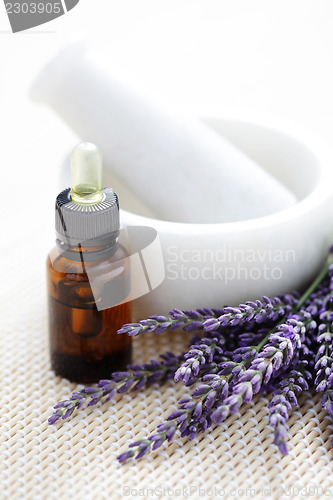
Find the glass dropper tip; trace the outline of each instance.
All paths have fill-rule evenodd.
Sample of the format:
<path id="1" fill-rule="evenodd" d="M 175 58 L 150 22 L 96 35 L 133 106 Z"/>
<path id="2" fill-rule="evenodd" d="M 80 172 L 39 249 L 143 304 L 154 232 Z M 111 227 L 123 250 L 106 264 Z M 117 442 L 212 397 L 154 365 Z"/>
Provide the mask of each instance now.
<path id="1" fill-rule="evenodd" d="M 72 185 L 71 186 L 71 198 L 74 202 L 88 204 L 93 204 L 102 201 L 104 197 L 102 182 L 103 168 L 103 161 L 101 152 L 95 144 L 88 142 L 82 142 L 75 147 L 72 151 L 70 160 Z"/>

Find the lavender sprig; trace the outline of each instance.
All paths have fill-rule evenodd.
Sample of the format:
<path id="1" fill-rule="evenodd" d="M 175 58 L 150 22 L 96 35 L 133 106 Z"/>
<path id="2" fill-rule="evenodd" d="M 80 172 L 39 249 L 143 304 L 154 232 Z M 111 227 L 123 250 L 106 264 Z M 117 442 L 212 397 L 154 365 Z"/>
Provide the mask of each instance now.
<path id="1" fill-rule="evenodd" d="M 224 401 L 218 403 L 214 408 L 211 418 L 214 423 L 219 424 L 226 419 L 228 415 L 237 413 L 243 403 L 249 403 L 252 399 L 253 395 L 261 391 L 263 387 L 268 384 L 272 376 L 278 373 L 281 367 L 287 368 L 290 364 L 295 354 L 295 351 L 301 347 L 301 339 L 305 331 L 304 324 L 293 318 L 289 318 L 285 324 L 278 325 L 274 331 L 263 341 L 264 345 L 257 348 L 259 354 L 252 353 L 250 359 L 252 360 L 247 369 L 240 373 L 239 366 L 245 367 L 246 362 L 239 363 L 233 370 L 234 373 L 237 367 L 239 373 L 236 384 L 234 385 L 230 394 Z"/>
<path id="2" fill-rule="evenodd" d="M 322 302 L 322 307 L 319 312 L 319 318 L 318 333 L 316 341 L 319 346 L 317 350 L 315 369 L 316 370 L 315 385 L 316 391 L 323 393 L 321 404 L 331 416 L 333 413 L 333 310 L 333 294 L 329 293 Z"/>
<path id="3" fill-rule="evenodd" d="M 171 353 L 162 356 L 162 361 L 154 361 L 145 365 L 129 365 L 126 372 L 115 372 L 109 380 L 101 380 L 97 387 L 90 387 L 74 393 L 71 398 L 56 405 L 54 415 L 49 419 L 50 423 L 67 418 L 87 401 L 89 406 L 95 404 L 103 398 L 109 400 L 116 394 L 138 389 L 146 384 L 165 380 L 172 377 L 188 385 L 200 380 L 192 395 L 181 399 L 177 410 L 147 438 L 131 444 L 130 449 L 118 457 L 121 462 L 135 456 L 140 458 L 173 438 L 177 430 L 182 435 L 193 439 L 199 432 L 203 432 L 214 423 L 220 423 L 230 414 L 238 412 L 242 404 L 250 401 L 255 393 L 275 389 L 270 406 L 270 422 L 274 429 L 274 440 L 283 454 L 287 451 L 285 440 L 287 429 L 288 410 L 297 402 L 296 393 L 307 389 L 311 376 L 307 363 L 313 368 L 314 363 L 309 350 L 319 345 L 316 361 L 316 388 L 323 393 L 322 404 L 333 415 L 333 267 L 326 267 L 298 301 L 295 294 L 263 299 L 259 301 L 248 302 L 237 307 L 224 307 L 220 309 L 198 309 L 194 311 L 182 311 L 175 309 L 167 316 L 153 316 L 138 323 L 126 325 L 118 332 L 136 336 L 147 331 L 158 333 L 182 327 L 186 331 L 198 330 L 205 333 L 205 337 L 192 340 L 189 351 L 183 355 L 175 356 Z"/>
<path id="4" fill-rule="evenodd" d="M 168 424 L 173 421 L 172 426 L 168 425 L 167 430 L 172 429 L 172 437 L 167 439 L 166 428 L 161 424 L 157 427 L 156 431 L 147 438 L 136 442 L 131 445 L 131 449 L 117 458 L 122 462 L 136 455 L 136 458 L 140 458 L 152 450 L 157 448 L 167 440 L 171 440 L 178 427 L 182 436 L 188 436 L 192 440 L 199 432 L 203 432 L 213 423 L 220 423 L 231 413 L 236 413 L 242 404 L 251 400 L 254 394 L 260 390 L 262 383 L 267 384 L 274 370 L 278 370 L 283 362 L 288 366 L 292 359 L 295 349 L 300 346 L 300 339 L 304 329 L 303 324 L 294 319 L 289 319 L 286 324 L 280 325 L 263 340 L 264 349 L 258 354 L 262 346 L 260 343 L 250 358 L 239 363 L 231 362 L 225 362 L 221 364 L 222 370 L 217 374 L 207 374 L 203 376 L 203 383 L 196 388 L 190 398 L 184 398 L 179 402 L 180 408 L 167 417 Z M 235 377 L 239 380 L 232 390 L 228 396 L 230 380 Z M 249 368 L 242 373 L 242 369 L 249 363 Z M 179 377 L 183 376 L 184 371 L 179 371 Z"/>
<path id="5" fill-rule="evenodd" d="M 225 344 L 225 340 L 223 336 L 211 338 L 203 338 L 198 343 L 190 345 L 190 349 L 184 356 L 185 360 L 177 370 L 174 377 L 175 381 L 182 380 L 187 385 L 192 385 L 195 380 L 197 380 L 199 373 L 204 369 L 209 367 L 215 358 L 215 362 L 220 363 L 222 360 L 223 349 Z"/>
<path id="6" fill-rule="evenodd" d="M 178 428 L 182 437 L 189 436 L 190 440 L 194 439 L 199 431 L 204 432 L 210 424 L 209 414 L 214 403 L 217 399 L 225 397 L 228 393 L 228 381 L 233 375 L 227 376 L 210 372 L 202 376 L 203 383 L 196 387 L 191 397 L 187 396 L 183 398 L 178 402 L 180 408 L 173 412 L 167 417 L 167 421 L 158 425 L 155 432 L 150 435 L 146 438 L 130 444 L 128 450 L 117 457 L 119 462 L 123 463 L 130 458 L 134 457 L 138 459 L 161 446 L 166 441 L 171 442 Z"/>
<path id="7" fill-rule="evenodd" d="M 301 346 L 301 340 L 304 334 L 305 328 L 303 324 L 294 318 L 289 318 L 285 324 L 278 325 L 275 330 L 271 333 L 255 348 L 248 351 L 248 355 L 241 362 L 229 361 L 221 364 L 222 371 L 214 375 L 207 374 L 202 378 L 206 383 L 197 388 L 191 396 L 201 396 L 201 401 L 195 405 L 194 401 L 188 401 L 186 407 L 187 413 L 186 418 L 182 417 L 180 429 L 182 436 L 189 435 L 191 440 L 200 431 L 204 432 L 212 423 L 221 423 L 229 414 L 238 412 L 241 405 L 250 401 L 254 395 L 267 385 L 273 375 L 278 372 L 281 366 L 288 367 L 292 361 L 297 351 Z M 201 411 L 199 420 L 197 415 L 191 414 L 192 409 L 197 409 L 199 404 Z M 176 418 L 173 413 L 168 419 Z"/>
<path id="8" fill-rule="evenodd" d="M 289 370 L 293 370 L 294 391 L 289 385 L 287 395 L 282 391 L 279 399 L 280 407 L 276 398 L 275 415 L 279 412 L 286 422 L 288 405 L 295 401 L 293 396 L 298 388 L 307 388 L 307 381 L 296 371 L 302 361 L 302 356 L 308 354 L 308 346 L 311 345 L 311 336 L 316 329 L 316 322 L 311 315 L 311 299 L 317 300 L 318 291 L 327 286 L 328 276 L 332 275 L 332 267 L 326 266 L 296 304 L 292 297 L 281 315 L 280 322 L 272 333 L 267 333 L 257 346 L 251 343 L 251 335 L 246 326 L 257 319 L 257 323 L 265 322 L 264 316 L 268 322 L 278 318 L 269 309 L 268 314 L 252 318 L 250 310 L 242 305 L 238 308 L 225 309 L 219 318 L 209 318 L 203 328 L 212 331 L 216 330 L 220 335 L 223 324 L 232 328 L 242 323 L 247 333 L 238 349 L 233 355 L 234 360 L 228 360 L 220 365 L 221 370 L 217 373 L 206 373 L 203 378 L 203 384 L 199 385 L 190 397 L 184 398 L 179 402 L 180 408 L 170 415 L 167 422 L 158 426 L 157 431 L 146 439 L 132 444 L 129 450 L 118 457 L 121 463 L 134 456 L 140 458 L 152 449 L 157 449 L 164 441 L 172 439 L 177 429 L 181 430 L 181 435 L 188 435 L 192 440 L 200 430 L 204 431 L 213 422 L 221 422 L 230 414 L 238 411 L 241 404 L 252 399 L 253 394 L 268 387 L 272 377 L 280 377 Z M 282 425 L 276 425 L 276 443 L 280 445 L 281 451 L 285 451 L 283 446 L 284 438 Z M 249 307 L 260 306 L 257 302 L 244 304 Z M 228 318 L 219 319 L 224 314 L 229 314 Z M 309 335 L 310 339 L 305 339 L 305 332 Z M 257 340 L 254 334 L 253 341 Z M 276 417 L 276 423 L 280 420 Z"/>
<path id="9" fill-rule="evenodd" d="M 295 366 L 289 369 L 280 377 L 276 383 L 276 388 L 273 393 L 273 397 L 268 405 L 269 411 L 269 422 L 274 430 L 274 443 L 279 449 L 282 454 L 285 455 L 289 452 L 285 441 L 288 429 L 288 413 L 294 406 L 298 406 L 298 400 L 296 394 L 309 389 L 309 385 L 312 381 L 313 374 L 307 369 L 308 363 L 307 359 L 301 358 Z M 308 352 L 305 346 L 305 352 Z"/>
<path id="10" fill-rule="evenodd" d="M 106 403 L 114 397 L 116 393 L 121 394 L 133 390 L 137 390 L 146 385 L 158 382 L 163 382 L 173 377 L 177 369 L 184 360 L 184 354 L 177 356 L 170 352 L 167 353 L 160 355 L 161 361 L 152 360 L 151 362 L 143 365 L 136 365 L 134 364 L 126 366 L 128 371 L 122 372 L 113 372 L 111 380 L 100 380 L 97 387 L 86 387 L 80 391 L 75 391 L 69 400 L 61 401 L 54 406 L 55 412 L 48 420 L 49 424 L 53 424 L 60 419 L 66 419 L 70 417 L 75 410 L 79 410 L 89 399 L 88 407 L 96 404 L 104 398 Z"/>
<path id="11" fill-rule="evenodd" d="M 201 384 L 196 388 L 191 397 L 184 397 L 179 402 L 180 408 L 171 413 L 165 422 L 157 426 L 156 431 L 146 438 L 130 444 L 128 450 L 117 457 L 119 462 L 123 463 L 130 458 L 134 457 L 138 459 L 161 446 L 166 441 L 170 442 L 175 435 L 177 429 L 179 428 L 182 436 L 189 435 L 190 440 L 195 438 L 199 430 L 204 430 L 208 427 L 208 422 L 204 415 L 205 406 L 208 412 L 216 397 L 218 391 L 214 391 L 210 385 Z M 220 387 L 216 389 L 224 390 L 220 382 L 220 377 L 217 377 L 219 381 L 218 383 Z M 198 401 L 195 400 L 196 397 L 200 397 Z"/>
<path id="12" fill-rule="evenodd" d="M 244 325 L 253 322 L 256 324 L 261 324 L 267 322 L 275 322 L 289 314 L 297 303 L 298 294 L 294 293 L 295 294 L 287 294 L 282 296 L 269 298 L 265 296 L 260 300 L 253 301 L 249 301 L 236 307 L 227 307 L 223 308 L 223 313 L 217 318 L 212 318 L 208 319 L 204 322 L 203 327 L 206 331 L 216 330 L 222 327 L 235 326 L 240 324 Z"/>
<path id="13" fill-rule="evenodd" d="M 267 334 L 269 330 L 268 328 L 260 328 L 256 330 L 246 331 L 239 332 L 238 339 L 239 348 L 247 347 L 255 345 L 258 345 L 264 339 Z"/>
<path id="14" fill-rule="evenodd" d="M 165 441 L 171 441 L 175 434 L 177 427 L 176 422 L 165 422 L 158 425 L 155 433 L 152 434 L 145 439 L 134 442 L 129 445 L 129 450 L 121 454 L 117 457 L 119 462 L 122 463 L 135 456 L 136 454 L 136 459 L 142 458 L 145 455 L 161 446 Z"/>
<path id="15" fill-rule="evenodd" d="M 225 307 L 221 309 L 199 309 L 191 311 L 182 311 L 178 309 L 172 310 L 168 316 L 151 316 L 147 319 L 139 322 L 125 325 L 118 331 L 119 334 L 126 333 L 131 336 L 136 336 L 146 332 L 154 332 L 158 334 L 170 330 L 181 328 L 186 331 L 199 330 L 203 329 L 207 331 L 217 330 L 221 328 L 232 327 L 251 323 L 260 324 L 266 322 L 279 320 L 290 312 L 297 302 L 298 295 L 294 292 L 293 294 L 287 294 L 282 296 L 269 298 L 265 296 L 260 300 L 254 301 L 249 301 L 236 307 Z"/>
<path id="16" fill-rule="evenodd" d="M 197 387 L 190 398 L 184 398 L 179 402 L 180 408 L 167 417 L 167 422 L 174 421 L 172 428 L 172 438 L 178 427 L 182 436 L 188 436 L 191 440 L 200 432 L 204 432 L 213 423 L 221 423 L 229 414 L 238 412 L 241 405 L 252 400 L 253 394 L 260 391 L 262 385 L 268 383 L 273 373 L 278 371 L 283 363 L 287 368 L 293 358 L 296 349 L 301 347 L 301 339 L 305 331 L 304 324 L 291 317 L 285 324 L 278 325 L 274 331 L 267 335 L 263 341 L 246 360 L 238 363 L 234 362 L 225 362 L 221 364 L 222 370 L 217 374 L 207 374 L 203 376 L 203 383 Z M 168 439 L 165 429 L 161 423 L 154 433 L 147 438 L 136 442 L 131 445 L 131 449 L 117 458 L 122 462 L 136 455 L 136 458 L 140 458 L 152 450 L 157 448 Z M 229 395 L 229 385 L 233 378 L 237 378 L 237 382 Z M 249 368 L 241 372 L 248 364 Z M 181 377 L 183 372 L 179 372 Z"/>
<path id="17" fill-rule="evenodd" d="M 159 315 L 151 316 L 147 319 L 136 323 L 125 324 L 118 332 L 118 334 L 126 333 L 130 336 L 137 336 L 146 332 L 153 332 L 157 334 L 162 333 L 168 330 L 173 330 L 181 328 L 185 331 L 202 330 L 203 328 L 203 324 L 208 318 L 217 317 L 221 315 L 221 309 L 210 309 L 206 308 L 204 309 L 200 309 L 189 311 L 182 311 L 178 309 L 175 309 L 170 312 L 170 316 L 163 316 Z"/>
<path id="18" fill-rule="evenodd" d="M 156 431 L 144 439 L 134 442 L 129 445 L 130 449 L 118 456 L 118 460 L 122 463 L 135 456 L 136 460 L 140 458 L 159 447 L 166 441 L 170 442 L 173 438 L 178 428 L 182 437 L 189 436 L 190 440 L 194 439 L 199 431 L 203 432 L 208 428 L 211 423 L 210 416 L 211 410 L 215 402 L 226 397 L 229 390 L 229 382 L 235 374 L 229 368 L 229 362 L 226 358 L 218 367 L 223 369 L 218 373 L 211 372 L 203 375 L 201 384 L 197 386 L 191 396 L 187 396 L 183 398 L 178 402 L 179 408 L 173 412 L 167 417 L 167 421 L 157 426 Z M 237 364 L 231 363 L 233 367 Z M 223 371 L 228 372 L 226 376 Z"/>

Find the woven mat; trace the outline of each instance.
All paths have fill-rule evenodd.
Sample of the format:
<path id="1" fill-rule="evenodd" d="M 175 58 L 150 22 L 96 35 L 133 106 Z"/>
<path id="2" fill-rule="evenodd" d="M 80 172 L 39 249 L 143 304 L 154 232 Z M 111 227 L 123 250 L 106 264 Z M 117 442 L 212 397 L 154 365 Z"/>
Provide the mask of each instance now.
<path id="1" fill-rule="evenodd" d="M 241 411 L 241 416 L 234 416 L 208 434 L 191 442 L 180 438 L 138 462 L 130 462 L 122 466 L 117 463 L 116 456 L 127 448 L 127 442 L 146 436 L 175 408 L 177 399 L 188 390 L 170 381 L 162 387 L 154 385 L 141 392 L 122 396 L 115 401 L 79 411 L 69 420 L 50 427 L 47 422 L 55 402 L 70 396 L 76 385 L 54 376 L 49 367 L 44 266 L 46 248 L 35 242 L 34 248 L 23 252 L 20 246 L 6 248 L 2 260 L 1 278 L 0 381 L 0 498 L 14 500 L 18 498 L 40 500 L 58 499 L 105 500 L 127 498 L 296 498 L 320 498 L 333 496 L 333 456 L 330 439 L 332 432 L 331 421 L 320 407 L 319 398 L 306 394 L 302 397 L 300 410 L 294 412 L 290 418 L 289 455 L 282 458 L 276 450 L 267 417 L 267 398 L 260 397 Z M 166 335 L 138 337 L 133 343 L 136 362 L 157 358 L 159 352 L 169 349 L 180 352 L 188 340 L 188 334 L 170 333 Z"/>

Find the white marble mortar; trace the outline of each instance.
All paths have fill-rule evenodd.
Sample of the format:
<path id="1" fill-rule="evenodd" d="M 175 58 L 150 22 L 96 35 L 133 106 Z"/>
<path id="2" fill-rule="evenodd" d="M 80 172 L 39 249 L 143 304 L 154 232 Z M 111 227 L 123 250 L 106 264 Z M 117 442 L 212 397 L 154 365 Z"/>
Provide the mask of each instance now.
<path id="1" fill-rule="evenodd" d="M 226 304 L 235 304 L 264 295 L 274 295 L 294 290 L 301 290 L 314 276 L 323 264 L 333 239 L 333 153 L 324 142 L 305 131 L 288 124 L 269 119 L 223 118 L 205 118 L 205 122 L 232 142 L 274 175 L 295 193 L 299 201 L 295 206 L 269 216 L 232 223 L 210 224 L 186 224 L 157 220 L 130 211 L 134 205 L 130 194 L 126 195 L 126 189 L 121 190 L 122 220 L 128 225 L 150 226 L 157 229 L 162 248 L 166 275 L 161 285 L 151 292 L 136 300 L 135 309 L 137 318 L 167 312 L 173 308 L 188 309 L 203 307 L 219 307 Z"/>

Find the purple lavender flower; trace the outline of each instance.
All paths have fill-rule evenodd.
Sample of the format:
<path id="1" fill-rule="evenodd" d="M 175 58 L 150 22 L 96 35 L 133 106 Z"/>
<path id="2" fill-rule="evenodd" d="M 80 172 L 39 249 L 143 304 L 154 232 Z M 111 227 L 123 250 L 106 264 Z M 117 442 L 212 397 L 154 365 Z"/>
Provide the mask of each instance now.
<path id="1" fill-rule="evenodd" d="M 243 347 L 255 346 L 259 344 L 265 337 L 269 331 L 269 328 L 265 327 L 267 328 L 258 328 L 254 330 L 248 330 L 250 331 L 242 330 L 238 335 L 238 344 L 240 348 Z"/>
<path id="2" fill-rule="evenodd" d="M 282 454 L 286 455 L 288 451 L 285 440 L 288 429 L 287 419 L 288 421 L 288 412 L 294 406 L 298 406 L 298 402 L 296 394 L 309 389 L 309 385 L 312 381 L 313 374 L 308 369 L 308 361 L 303 357 L 310 357 L 308 349 L 304 346 L 303 356 L 295 365 L 288 369 L 276 380 L 275 385 L 276 388 L 273 393 L 273 397 L 269 404 L 269 422 L 274 430 L 274 443 L 279 449 Z"/>
<path id="3" fill-rule="evenodd" d="M 195 389 L 191 396 L 183 398 L 179 401 L 179 408 L 170 414 L 167 418 L 167 422 L 158 426 L 155 433 L 151 435 L 146 439 L 131 444 L 130 448 L 136 448 L 136 458 L 140 458 L 151 450 L 159 447 L 163 442 L 172 440 L 178 428 L 182 437 L 189 436 L 190 440 L 194 438 L 200 432 L 204 432 L 211 424 L 210 414 L 213 406 L 217 401 L 227 396 L 229 388 L 228 381 L 233 375 L 231 372 L 228 377 L 222 374 L 207 373 L 202 375 L 202 382 Z M 133 453 L 128 456 L 126 452 L 117 458 L 121 462 L 133 457 Z"/>
<path id="4" fill-rule="evenodd" d="M 212 309 L 204 308 L 206 309 L 201 309 L 189 311 L 183 311 L 175 309 L 170 312 L 170 316 L 163 316 L 159 315 L 151 316 L 147 319 L 137 323 L 125 324 L 118 332 L 119 334 L 126 333 L 131 336 L 136 336 L 146 332 L 154 332 L 158 334 L 166 331 L 167 330 L 174 330 L 180 328 L 186 331 L 201 330 L 203 329 L 203 324 L 208 318 L 217 317 L 221 314 L 221 309 Z"/>
<path id="5" fill-rule="evenodd" d="M 166 441 L 171 441 L 173 438 L 178 428 L 183 436 L 189 435 L 191 440 L 195 437 L 200 427 L 202 430 L 202 423 L 206 417 L 202 417 L 204 401 L 211 392 L 210 385 L 199 385 L 193 394 L 200 399 L 197 401 L 192 398 L 185 397 L 179 401 L 179 409 L 171 413 L 165 422 L 157 426 L 156 431 L 147 438 L 130 444 L 131 452 L 135 447 L 135 453 L 126 452 L 118 456 L 118 461 L 123 462 L 135 455 L 135 458 L 138 459 L 161 446 Z M 196 422 L 197 426 L 194 425 Z"/>
<path id="6" fill-rule="evenodd" d="M 146 332 L 150 332 L 161 333 L 167 330 L 173 330 L 178 328 L 182 328 L 186 331 L 199 330 L 203 329 L 207 331 L 218 330 L 221 328 L 234 327 L 239 325 L 252 324 L 258 324 L 277 321 L 291 312 L 292 308 L 296 305 L 298 296 L 296 292 L 289 294 L 269 298 L 265 296 L 260 300 L 254 301 L 249 301 L 236 307 L 225 307 L 221 309 L 210 309 L 208 308 L 189 311 L 182 311 L 178 309 L 172 310 L 168 316 L 151 316 L 147 319 L 139 322 L 125 325 L 118 331 L 119 334 L 126 333 L 131 336 L 136 336 Z"/>
<path id="7" fill-rule="evenodd" d="M 235 326 L 248 323 L 260 324 L 270 322 L 275 322 L 289 314 L 297 303 L 298 294 L 294 293 L 295 294 L 287 294 L 282 296 L 269 298 L 265 296 L 261 300 L 253 301 L 249 301 L 236 307 L 227 307 L 223 308 L 223 313 L 217 318 L 212 318 L 208 319 L 204 322 L 203 327 L 206 331 L 216 330 L 222 327 Z"/>
<path id="8" fill-rule="evenodd" d="M 75 409 L 80 407 L 89 399 L 89 405 L 95 404 L 104 397 L 108 400 L 116 394 L 139 388 L 146 384 L 165 380 L 174 376 L 176 380 L 181 380 L 186 386 L 199 381 L 192 394 L 181 399 L 176 410 L 146 438 L 131 444 L 129 450 L 117 457 L 121 463 L 133 457 L 140 458 L 173 438 L 176 431 L 192 440 L 200 432 L 204 432 L 214 423 L 220 423 L 233 413 L 237 413 L 243 403 L 250 402 L 254 394 L 274 388 L 273 398 L 270 404 L 270 423 L 274 428 L 274 441 L 282 453 L 287 453 L 286 442 L 288 412 L 297 402 L 297 393 L 307 389 L 312 376 L 310 368 L 314 365 L 312 351 L 314 343 L 319 346 L 316 358 L 316 390 L 323 392 L 322 403 L 333 416 L 333 285 L 333 266 L 324 269 L 300 299 L 294 294 L 247 302 L 237 307 L 224 307 L 220 309 L 198 309 L 194 311 L 182 311 L 175 309 L 167 316 L 153 316 L 138 323 L 124 325 L 119 333 L 138 335 L 147 331 L 158 333 L 179 328 L 189 331 L 195 330 L 204 332 L 205 338 L 196 337 L 191 343 L 189 351 L 181 356 L 175 356 L 171 353 L 162 356 L 162 361 L 154 361 L 145 365 L 130 365 L 125 372 L 114 373 L 110 380 L 100 381 L 98 387 L 87 388 L 73 394 L 70 400 L 60 402 L 55 407 L 55 412 L 49 420 L 51 424 L 60 418 L 67 418 Z"/>
<path id="9" fill-rule="evenodd" d="M 135 456 L 136 459 L 142 458 L 145 455 L 161 446 L 166 441 L 170 442 L 173 438 L 177 428 L 177 422 L 164 422 L 166 423 L 159 424 L 156 429 L 156 432 L 150 435 L 145 439 L 134 442 L 129 445 L 130 449 L 123 453 L 117 457 L 119 462 L 122 463 Z"/>
<path id="10" fill-rule="evenodd" d="M 231 391 L 227 397 L 215 403 L 210 417 L 212 421 L 217 424 L 221 423 L 230 413 L 233 414 L 238 412 L 243 403 L 247 403 L 251 401 L 253 395 L 261 391 L 269 382 L 272 376 L 278 373 L 281 367 L 284 369 L 288 367 L 293 359 L 294 355 L 301 346 L 301 338 L 303 338 L 305 330 L 304 324 L 293 318 L 289 318 L 285 324 L 278 325 L 273 332 L 269 333 L 261 343 L 256 348 L 250 347 L 243 348 L 244 360 L 229 367 L 230 373 L 228 376 L 234 375 L 234 379 Z M 226 372 L 226 366 L 223 367 L 224 373 Z M 235 353 L 237 358 L 239 353 Z"/>
<path id="11" fill-rule="evenodd" d="M 269 420 L 270 425 L 274 428 L 274 443 L 279 449 L 282 455 L 288 455 L 288 449 L 285 440 L 287 433 L 288 427 L 287 423 L 288 417 L 288 412 L 292 407 L 292 406 L 283 393 L 281 395 L 274 397 L 272 401 L 273 406 L 273 410 L 271 410 Z"/>
<path id="12" fill-rule="evenodd" d="M 319 319 L 318 332 L 316 342 L 318 346 L 315 361 L 315 387 L 317 392 L 323 393 L 321 404 L 331 416 L 333 413 L 333 292 L 331 292 L 323 299 L 319 313 Z"/>
<path id="13" fill-rule="evenodd" d="M 127 366 L 128 371 L 124 372 L 113 372 L 111 380 L 100 380 L 97 387 L 88 387 L 81 390 L 79 392 L 75 391 L 69 400 L 65 400 L 58 403 L 54 406 L 55 412 L 48 420 L 49 424 L 53 424 L 60 419 L 66 419 L 70 417 L 75 409 L 80 409 L 86 401 L 90 399 L 88 406 L 95 405 L 104 398 L 106 402 L 113 398 L 116 393 L 121 394 L 131 390 L 137 390 L 148 384 L 152 384 L 158 382 L 163 382 L 173 377 L 180 364 L 184 361 L 184 353 L 176 357 L 171 351 L 161 355 L 161 361 L 152 360 L 151 362 L 143 365 L 137 365 L 133 364 Z"/>
<path id="14" fill-rule="evenodd" d="M 183 380 L 186 385 L 192 385 L 197 378 L 200 372 L 204 369 L 208 370 L 211 367 L 213 360 L 221 363 L 222 359 L 223 349 L 225 344 L 225 340 L 223 336 L 210 338 L 203 338 L 198 343 L 190 345 L 190 350 L 184 355 L 185 361 L 180 366 L 176 372 L 174 377 L 175 381 Z"/>

